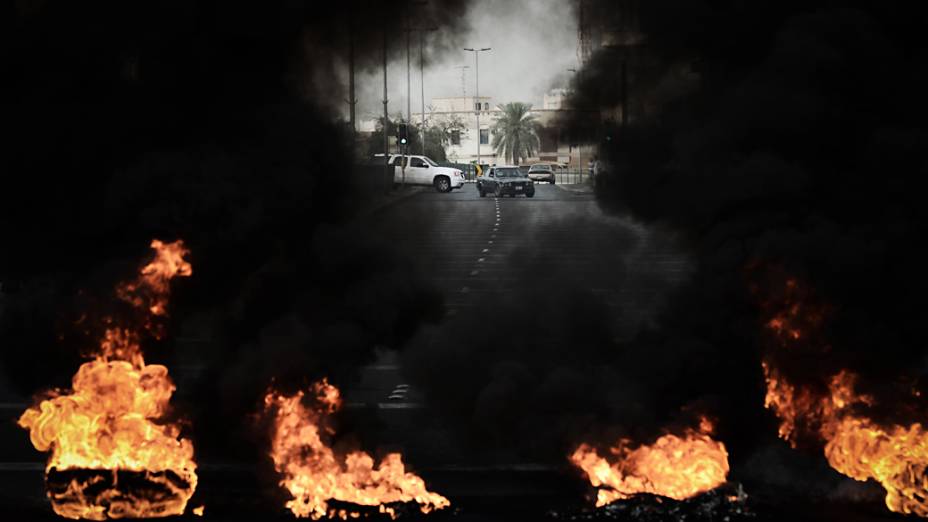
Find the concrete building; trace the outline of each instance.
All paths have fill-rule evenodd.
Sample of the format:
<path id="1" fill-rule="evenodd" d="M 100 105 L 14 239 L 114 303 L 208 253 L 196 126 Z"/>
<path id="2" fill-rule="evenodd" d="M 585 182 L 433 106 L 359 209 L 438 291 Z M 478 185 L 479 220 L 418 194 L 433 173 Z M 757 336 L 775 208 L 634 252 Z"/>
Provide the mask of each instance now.
<path id="1" fill-rule="evenodd" d="M 465 132 L 453 134 L 447 152 L 449 161 L 469 163 L 477 160 L 477 145 L 479 140 L 481 162 L 486 164 L 503 163 L 503 158 L 497 158 L 492 146 L 492 138 L 491 129 L 501 111 L 490 95 L 478 98 L 470 96 L 434 98 L 428 108 L 425 116 L 427 124 L 435 124 L 441 121 L 457 120 L 464 124 Z M 578 169 L 586 167 L 592 154 L 592 148 L 588 146 L 579 147 L 566 142 L 563 138 L 557 124 L 558 116 L 571 109 L 563 107 L 567 94 L 562 88 L 550 92 L 544 96 L 543 108 L 533 108 L 532 113 L 543 127 L 539 134 L 540 148 L 535 157 L 527 159 L 526 163 L 545 162 L 554 162 Z M 422 118 L 421 113 L 413 113 L 412 122 L 419 123 Z M 479 111 L 479 128 L 476 120 Z"/>
<path id="2" fill-rule="evenodd" d="M 567 97 L 567 93 L 566 89 L 554 89 L 543 95 L 543 109 L 548 110 L 558 110 L 565 108 L 564 103 Z"/>

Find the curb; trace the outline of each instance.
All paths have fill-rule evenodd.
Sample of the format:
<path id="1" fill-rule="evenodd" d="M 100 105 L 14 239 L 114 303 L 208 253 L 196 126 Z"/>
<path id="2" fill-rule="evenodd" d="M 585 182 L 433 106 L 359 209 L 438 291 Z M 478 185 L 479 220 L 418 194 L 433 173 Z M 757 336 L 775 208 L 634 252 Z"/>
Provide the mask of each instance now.
<path id="1" fill-rule="evenodd" d="M 579 195 L 593 195 L 595 191 L 592 187 L 585 188 L 581 189 L 567 188 L 569 187 L 561 184 L 556 184 L 555 186 L 564 191 Z"/>

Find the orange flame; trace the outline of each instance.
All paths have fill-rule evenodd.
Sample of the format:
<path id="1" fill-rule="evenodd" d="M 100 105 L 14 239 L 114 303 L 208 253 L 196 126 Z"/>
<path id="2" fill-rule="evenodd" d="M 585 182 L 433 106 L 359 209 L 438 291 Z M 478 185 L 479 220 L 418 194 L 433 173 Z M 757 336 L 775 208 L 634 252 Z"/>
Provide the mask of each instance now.
<path id="1" fill-rule="evenodd" d="M 336 387 L 324 380 L 315 384 L 312 389 L 313 409 L 304 405 L 304 392 L 287 397 L 271 391 L 265 398 L 265 412 L 275 412 L 271 454 L 276 471 L 282 475 L 280 483 L 293 497 L 285 505 L 298 517 L 309 517 L 315 520 L 326 516 L 339 518 L 356 517 L 358 513 L 343 509 L 329 509 L 328 502 L 334 500 L 365 506 L 379 506 L 380 512 L 395 516 L 391 503 L 416 501 L 424 514 L 451 505 L 445 497 L 427 490 L 423 479 L 406 470 L 401 456 L 396 453 L 387 454 L 375 469 L 373 457 L 361 451 L 351 452 L 341 460 L 322 438 L 332 432 L 323 426 L 326 416 L 337 411 L 341 404 L 340 394 Z"/>
<path id="2" fill-rule="evenodd" d="M 168 516 L 182 514 L 197 484 L 192 442 L 179 437 L 179 425 L 159 422 L 168 410 L 169 401 L 175 387 L 165 366 L 145 363 L 139 343 L 139 333 L 127 328 L 112 327 L 106 330 L 94 359 L 81 365 L 72 381 L 72 389 L 65 392 L 51 392 L 51 397 L 26 410 L 19 419 L 19 425 L 29 430 L 31 442 L 40 451 L 51 451 L 45 473 L 73 470 L 95 470 L 112 476 L 113 488 L 101 488 L 99 477 L 84 480 L 73 478 L 64 492 L 50 489 L 48 494 L 55 512 L 64 517 L 102 520 L 107 518 Z M 116 295 L 156 315 L 165 315 L 170 279 L 177 275 L 191 275 L 190 266 L 179 257 L 187 253 L 180 241 L 168 244 L 153 240 L 152 246 L 157 252 L 155 261 L 143 268 L 138 281 L 120 286 Z M 116 486 L 119 471 L 140 472 L 156 494 L 121 490 Z"/>
<path id="3" fill-rule="evenodd" d="M 610 451 L 618 458 L 612 465 L 587 444 L 581 444 L 569 459 L 587 474 L 592 485 L 598 489 L 596 506 L 600 507 L 637 494 L 646 493 L 682 500 L 713 489 L 725 483 L 729 469 L 727 452 L 723 444 L 712 439 L 708 434 L 712 424 L 703 418 L 700 433 L 689 429 L 681 436 L 669 434 L 660 437 L 653 444 L 630 448 L 629 441 L 623 440 Z"/>
<path id="4" fill-rule="evenodd" d="M 164 243 L 159 240 L 153 240 L 150 245 L 156 252 L 156 258 L 147 265 L 143 267 L 137 280 L 119 285 L 116 290 L 117 296 L 127 302 L 140 309 L 145 309 L 150 314 L 145 326 L 157 339 L 164 335 L 160 328 L 151 321 L 153 317 L 163 316 L 167 314 L 167 305 L 171 279 L 178 276 L 192 276 L 192 266 L 182 258 L 189 253 L 181 240 L 171 243 Z"/>
<path id="5" fill-rule="evenodd" d="M 767 388 L 764 406 L 773 411 L 780 420 L 779 435 L 794 447 L 802 427 L 815 433 L 825 442 L 824 453 L 831 467 L 843 474 L 858 481 L 875 480 L 886 490 L 885 504 L 891 511 L 928 517 L 928 434 L 921 424 L 882 426 L 859 412 L 863 407 L 875 405 L 876 401 L 873 397 L 855 392 L 856 375 L 844 369 L 827 379 L 828 393 L 823 395 L 792 384 L 768 361 L 762 362 Z M 783 326 L 810 322 L 800 317 L 800 310 L 815 308 L 794 303 L 788 304 L 785 311 L 766 323 L 782 349 L 796 349 L 795 341 L 806 337 L 799 326 Z M 814 320 L 811 325 L 816 327 L 820 321 Z"/>

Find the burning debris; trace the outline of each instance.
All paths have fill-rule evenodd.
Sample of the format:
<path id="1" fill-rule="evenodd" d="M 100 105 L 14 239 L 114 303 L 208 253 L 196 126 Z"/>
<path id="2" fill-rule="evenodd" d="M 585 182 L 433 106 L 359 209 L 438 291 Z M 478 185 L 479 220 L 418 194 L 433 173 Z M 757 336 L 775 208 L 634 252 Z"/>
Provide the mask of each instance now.
<path id="1" fill-rule="evenodd" d="M 423 479 L 406 470 L 401 456 L 396 453 L 387 454 L 375 469 L 371 455 L 360 451 L 351 452 L 342 460 L 323 439 L 327 434 L 331 435 L 334 431 L 326 425 L 327 416 L 337 411 L 341 404 L 340 392 L 336 387 L 324 380 L 313 384 L 309 407 L 304 404 L 305 395 L 302 391 L 288 397 L 271 391 L 265 398 L 265 411 L 274 413 L 271 455 L 276 471 L 282 475 L 280 483 L 293 497 L 285 505 L 298 517 L 309 517 L 313 519 L 358 517 L 360 512 L 350 506 L 376 506 L 380 512 L 395 517 L 396 511 L 390 504 L 416 501 L 422 514 L 447 507 L 451 504 L 445 497 L 427 490 Z"/>
<path id="2" fill-rule="evenodd" d="M 586 472 L 592 485 L 598 488 L 596 506 L 601 507 L 642 493 L 683 500 L 711 490 L 725 483 L 729 469 L 727 452 L 724 445 L 710 438 L 712 427 L 708 420 L 702 419 L 699 431 L 689 429 L 681 436 L 667 434 L 660 437 L 652 444 L 631 448 L 629 440 L 622 440 L 610 451 L 617 460 L 611 463 L 590 446 L 582 443 L 569 459 Z"/>
<path id="3" fill-rule="evenodd" d="M 141 349 L 139 332 L 133 328 L 109 324 L 92 361 L 82 364 L 73 378 L 71 390 L 49 392 L 49 397 L 21 414 L 19 425 L 29 430 L 32 443 L 37 450 L 51 452 L 46 469 L 47 494 L 56 513 L 67 518 L 102 520 L 108 518 L 148 518 L 182 514 L 198 483 L 191 441 L 180 437 L 180 425 L 164 421 L 175 387 L 165 366 L 145 363 Z M 157 338 L 161 336 L 160 326 L 153 322 L 155 316 L 165 316 L 170 279 L 192 274 L 191 266 L 182 258 L 187 252 L 181 241 L 168 244 L 155 240 L 151 245 L 156 252 L 156 258 L 142 269 L 138 279 L 120 286 L 115 294 L 139 310 L 146 319 L 143 326 Z"/>
<path id="4" fill-rule="evenodd" d="M 891 511 L 928 517 L 928 433 L 921 423 L 902 424 L 876 421 L 867 414 L 867 410 L 877 405 L 878 398 L 857 392 L 855 388 L 858 377 L 854 372 L 843 369 L 825 379 L 826 385 L 823 391 L 811 386 L 795 385 L 773 362 L 771 356 L 762 364 L 767 387 L 765 406 L 774 412 L 780 420 L 779 435 L 794 447 L 802 437 L 812 434 L 824 442 L 824 452 L 830 466 L 842 474 L 859 481 L 874 480 L 886 490 L 885 503 Z M 798 282 L 791 279 L 786 282 L 785 307 L 767 322 L 767 327 L 776 341 L 778 350 L 801 350 L 806 347 L 807 338 L 818 339 L 823 319 L 820 308 L 803 301 L 804 292 Z"/>
<path id="5" fill-rule="evenodd" d="M 569 510 L 550 512 L 550 518 L 558 520 L 586 521 L 615 520 L 642 522 L 656 522 L 684 520 L 698 522 L 722 521 L 731 522 L 756 519 L 756 515 L 748 501 L 748 497 L 740 484 L 726 483 L 714 489 L 685 499 L 676 500 L 647 493 L 637 494 L 594 510 L 571 511 Z"/>

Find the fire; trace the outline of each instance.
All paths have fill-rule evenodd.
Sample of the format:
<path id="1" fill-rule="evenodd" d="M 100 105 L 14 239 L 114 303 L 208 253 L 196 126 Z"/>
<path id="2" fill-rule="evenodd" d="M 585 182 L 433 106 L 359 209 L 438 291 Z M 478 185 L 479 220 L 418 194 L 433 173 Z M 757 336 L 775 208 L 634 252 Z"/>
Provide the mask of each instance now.
<path id="1" fill-rule="evenodd" d="M 23 412 L 18 424 L 29 430 L 31 442 L 40 451 L 51 453 L 45 470 L 48 494 L 55 512 L 64 517 L 89 519 L 158 517 L 182 514 L 197 485 L 197 479 L 192 442 L 181 437 L 178 424 L 162 422 L 175 387 L 165 366 L 145 363 L 141 350 L 139 333 L 129 328 L 110 326 L 106 330 L 93 359 L 81 365 L 73 379 L 71 390 L 49 392 L 49 398 Z M 182 258 L 187 252 L 180 241 L 166 244 L 156 240 L 151 245 L 156 251 L 156 259 L 143 268 L 137 281 L 121 285 L 116 295 L 146 312 L 144 316 L 165 315 L 170 279 L 175 276 L 190 276 L 192 268 Z M 143 484 L 136 488 L 123 484 L 136 482 Z M 150 321 L 144 326 L 155 332 Z"/>
<path id="2" fill-rule="evenodd" d="M 909 425 L 881 425 L 860 412 L 877 403 L 876 398 L 855 392 L 856 374 L 843 369 L 826 379 L 827 392 L 823 394 L 791 383 L 769 360 L 762 363 L 767 387 L 765 407 L 773 411 L 780 420 L 779 435 L 794 446 L 801 433 L 812 432 L 824 441 L 824 454 L 831 467 L 843 474 L 858 481 L 875 480 L 886 490 L 886 505 L 891 511 L 928 517 L 928 433 L 919 422 Z M 804 331 L 799 325 L 816 327 L 821 321 L 819 317 L 809 322 L 800 316 L 802 310 L 816 308 L 787 302 L 786 310 L 767 322 L 767 326 L 777 341 L 780 349 L 798 349 L 796 342 L 814 331 Z M 787 293 L 787 300 L 795 298 L 794 281 Z"/>
<path id="3" fill-rule="evenodd" d="M 621 440 L 611 451 L 615 458 L 613 463 L 598 455 L 597 450 L 586 444 L 580 445 L 569 459 L 587 474 L 592 485 L 598 488 L 596 507 L 600 507 L 642 493 L 652 494 L 682 500 L 713 489 L 725 483 L 729 469 L 727 452 L 723 444 L 710 438 L 711 424 L 704 418 L 700 424 L 700 431 L 688 430 L 681 436 L 670 434 L 663 435 L 652 444 L 631 448 L 628 440 Z"/>
<path id="4" fill-rule="evenodd" d="M 116 291 L 118 297 L 140 309 L 147 309 L 149 316 L 144 327 L 159 339 L 163 334 L 159 326 L 152 322 L 152 318 L 166 315 L 168 297 L 170 290 L 170 282 L 175 276 L 192 276 L 192 266 L 182 258 L 189 253 L 180 240 L 173 243 L 164 243 L 159 240 L 153 240 L 151 246 L 156 252 L 156 258 L 147 265 L 143 267 L 137 280 L 120 285 Z"/>
<path id="5" fill-rule="evenodd" d="M 312 386 L 312 408 L 305 405 L 306 396 L 302 391 L 288 397 L 271 391 L 265 396 L 265 411 L 274 415 L 271 454 L 276 471 L 282 475 L 280 483 L 293 497 L 285 504 L 296 516 L 317 519 L 327 516 L 340 518 L 355 517 L 359 514 L 343 509 L 329 509 L 328 501 L 334 500 L 364 506 L 378 506 L 380 512 L 395 516 L 394 510 L 386 504 L 416 501 L 424 514 L 451 505 L 445 497 L 427 490 L 423 479 L 406 470 L 401 456 L 396 453 L 387 454 L 375 469 L 373 457 L 364 452 L 355 451 L 340 459 L 324 439 L 333 432 L 325 426 L 326 417 L 338 410 L 341 404 L 340 394 L 336 387 L 324 380 Z"/>

